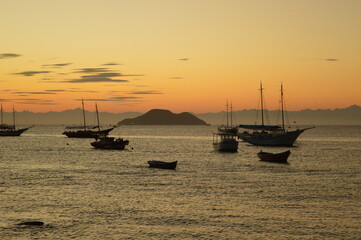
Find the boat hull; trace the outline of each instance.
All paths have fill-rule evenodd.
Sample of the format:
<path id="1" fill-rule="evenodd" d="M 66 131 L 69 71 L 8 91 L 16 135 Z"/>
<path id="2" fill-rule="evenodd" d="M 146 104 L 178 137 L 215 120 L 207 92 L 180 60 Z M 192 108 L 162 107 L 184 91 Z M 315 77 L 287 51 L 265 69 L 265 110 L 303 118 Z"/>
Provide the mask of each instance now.
<path id="1" fill-rule="evenodd" d="M 24 129 L 12 130 L 4 130 L 0 131 L 0 137 L 3 136 L 19 136 L 24 132 L 30 128 L 22 128 Z"/>
<path id="2" fill-rule="evenodd" d="M 258 153 L 257 154 L 257 155 L 260 159 L 262 161 L 274 162 L 279 163 L 287 163 L 288 157 L 289 157 L 291 153 L 289 149 L 288 151 L 283 152 L 274 154 L 273 153 L 263 152 L 262 151 Z"/>
<path id="3" fill-rule="evenodd" d="M 97 141 L 90 143 L 94 148 L 98 149 L 102 149 L 119 150 L 124 150 L 126 145 L 130 144 L 128 140 L 120 140 L 118 141 L 109 142 L 107 141 Z"/>
<path id="4" fill-rule="evenodd" d="M 171 162 L 155 161 L 148 161 L 149 167 L 152 168 L 170 169 L 175 169 L 177 165 L 177 161 Z"/>
<path id="5" fill-rule="evenodd" d="M 244 141 L 251 144 L 261 146 L 292 146 L 300 135 L 300 134 L 304 132 L 304 130 L 294 130 L 296 131 L 291 131 L 273 135 L 274 134 L 263 134 L 265 135 L 259 134 L 256 135 L 252 134 L 247 134 L 241 133 L 237 136 Z"/>
<path id="6" fill-rule="evenodd" d="M 70 138 L 98 138 L 101 136 L 106 136 L 110 133 L 109 132 L 113 130 L 113 128 L 108 129 L 99 131 L 86 130 L 70 131 L 64 131 L 63 134 Z"/>

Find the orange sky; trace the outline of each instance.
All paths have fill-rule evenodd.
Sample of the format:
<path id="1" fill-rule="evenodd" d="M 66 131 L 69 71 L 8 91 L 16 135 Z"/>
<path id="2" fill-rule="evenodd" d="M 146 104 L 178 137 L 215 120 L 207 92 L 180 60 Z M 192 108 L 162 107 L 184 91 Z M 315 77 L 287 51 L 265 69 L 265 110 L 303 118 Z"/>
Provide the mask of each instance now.
<path id="1" fill-rule="evenodd" d="M 280 83 L 284 84 L 288 110 L 339 108 L 347 107 L 353 104 L 361 105 L 359 94 L 361 89 L 361 0 L 317 0 L 313 1 L 295 0 L 275 0 L 271 1 L 257 0 L 184 0 L 180 1 L 158 0 L 66 0 L 58 1 L 36 0 L 20 0 L 3 2 L 0 11 L 0 27 L 2 34 L 0 41 L 0 93 L 5 111 L 10 111 L 13 105 L 17 111 L 29 110 L 35 112 L 60 111 L 80 107 L 80 98 L 87 100 L 88 110 L 92 111 L 96 100 L 101 111 L 116 112 L 137 111 L 144 112 L 154 108 L 163 108 L 178 112 L 189 111 L 198 113 L 223 111 L 227 98 L 236 110 L 258 107 L 259 83 L 263 82 L 266 104 L 271 109 L 278 109 Z"/>

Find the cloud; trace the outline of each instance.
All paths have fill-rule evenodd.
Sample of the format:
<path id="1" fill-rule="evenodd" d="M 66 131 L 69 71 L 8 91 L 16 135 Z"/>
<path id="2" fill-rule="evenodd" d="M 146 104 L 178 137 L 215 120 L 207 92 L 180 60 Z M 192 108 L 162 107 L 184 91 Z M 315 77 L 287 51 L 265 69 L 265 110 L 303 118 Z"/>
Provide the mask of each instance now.
<path id="1" fill-rule="evenodd" d="M 21 55 L 13 53 L 4 53 L 0 54 L 0 59 L 13 58 L 18 57 L 22 56 Z"/>
<path id="2" fill-rule="evenodd" d="M 20 104 L 30 104 L 35 105 L 33 104 L 40 105 L 58 105 L 52 100 L 38 99 L 32 98 L 28 98 L 30 99 L 13 99 L 13 101 L 15 101 Z"/>
<path id="3" fill-rule="evenodd" d="M 107 77 L 97 77 L 87 76 L 83 76 L 79 79 L 75 79 L 64 81 L 62 82 L 75 83 L 87 83 L 104 82 L 130 82 L 127 80 L 118 79 L 114 79 Z"/>
<path id="4" fill-rule="evenodd" d="M 58 68 L 70 65 L 73 63 L 59 63 L 57 64 L 45 64 L 41 66 L 43 67 L 47 67 Z"/>
<path id="5" fill-rule="evenodd" d="M 169 79 L 183 79 L 183 77 L 172 77 Z"/>
<path id="6" fill-rule="evenodd" d="M 53 90 L 45 90 L 43 91 L 50 92 L 64 92 L 67 90 L 59 89 L 55 89 Z"/>
<path id="7" fill-rule="evenodd" d="M 142 99 L 142 97 L 127 96 L 120 96 L 116 97 L 113 97 L 109 99 L 120 101 L 127 100 Z"/>
<path id="8" fill-rule="evenodd" d="M 58 94 L 54 92 L 25 92 L 19 91 L 17 92 L 13 92 L 13 94 L 27 94 L 38 95 L 47 94 L 47 95 L 54 94 Z"/>
<path id="9" fill-rule="evenodd" d="M 182 58 L 177 60 L 184 61 L 188 61 L 190 59 L 188 58 Z"/>
<path id="10" fill-rule="evenodd" d="M 147 91 L 138 91 L 126 92 L 129 94 L 141 95 L 156 94 L 163 94 L 162 92 L 151 90 Z"/>
<path id="11" fill-rule="evenodd" d="M 128 80 L 122 79 L 113 79 L 113 77 L 123 77 L 138 76 L 142 76 L 144 75 L 136 74 L 125 74 L 114 72 L 101 72 L 97 74 L 88 75 L 84 75 L 79 78 L 81 79 L 73 79 L 64 81 L 62 82 L 77 83 L 81 83 L 100 82 L 129 82 Z M 103 70 L 107 68 L 98 68 L 95 70 L 91 70 L 88 67 L 86 71 L 110 71 L 108 70 Z"/>
<path id="12" fill-rule="evenodd" d="M 73 73 L 96 73 L 107 72 L 111 71 L 107 68 L 83 68 L 81 69 L 76 69 L 78 70 Z"/>
<path id="13" fill-rule="evenodd" d="M 102 99 L 83 99 L 86 101 L 90 101 L 107 102 L 120 102 L 132 100 L 133 102 L 133 100 L 137 100 L 142 99 L 142 97 L 126 96 L 117 96 L 119 97 L 114 97 Z M 81 101 L 81 99 L 76 99 L 79 101 Z"/>
<path id="14" fill-rule="evenodd" d="M 331 58 L 328 58 L 323 60 L 327 61 L 339 61 L 339 59 Z"/>
<path id="15" fill-rule="evenodd" d="M 102 64 L 102 66 L 109 66 L 120 65 L 122 65 L 115 62 L 110 62 L 108 63 Z"/>
<path id="16" fill-rule="evenodd" d="M 37 74 L 49 73 L 52 71 L 25 71 L 23 72 L 15 73 L 13 74 L 20 75 L 29 76 L 33 76 Z"/>

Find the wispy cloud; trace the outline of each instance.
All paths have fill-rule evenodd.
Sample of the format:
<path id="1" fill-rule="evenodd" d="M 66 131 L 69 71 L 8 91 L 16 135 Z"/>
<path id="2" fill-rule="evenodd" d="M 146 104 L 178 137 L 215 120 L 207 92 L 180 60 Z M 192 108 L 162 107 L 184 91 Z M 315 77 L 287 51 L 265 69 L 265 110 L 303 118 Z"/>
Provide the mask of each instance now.
<path id="1" fill-rule="evenodd" d="M 49 90 L 45 90 L 43 91 L 50 92 L 54 92 L 55 93 L 60 92 L 64 92 L 67 90 L 59 89 L 53 89 Z"/>
<path id="2" fill-rule="evenodd" d="M 102 66 L 108 66 L 121 65 L 121 64 L 114 62 L 110 62 L 108 63 L 102 64 Z"/>
<path id="3" fill-rule="evenodd" d="M 141 95 L 156 94 L 163 94 L 162 92 L 151 90 L 147 91 L 135 91 L 127 92 L 127 94 Z"/>
<path id="4" fill-rule="evenodd" d="M 97 73 L 108 72 L 111 70 L 108 68 L 80 68 L 82 69 L 78 69 L 73 73 Z"/>
<path id="5" fill-rule="evenodd" d="M 169 79 L 183 79 L 183 77 L 172 77 Z"/>
<path id="6" fill-rule="evenodd" d="M 177 60 L 183 61 L 187 61 L 191 59 L 188 58 L 181 58 Z"/>
<path id="7" fill-rule="evenodd" d="M 327 61 L 339 61 L 339 59 L 333 58 L 328 58 L 323 60 Z"/>
<path id="8" fill-rule="evenodd" d="M 16 75 L 31 76 L 37 75 L 38 74 L 51 73 L 51 71 L 23 71 L 25 72 L 13 73 Z"/>
<path id="9" fill-rule="evenodd" d="M 107 102 L 117 102 L 132 101 L 136 101 L 144 98 L 140 97 L 128 96 L 116 96 L 118 97 L 104 98 L 99 98 L 83 99 L 86 101 L 90 101 Z M 82 99 L 77 99 L 75 100 L 79 101 Z"/>
<path id="10" fill-rule="evenodd" d="M 88 68 L 77 71 L 79 72 L 77 73 L 85 71 L 88 73 L 96 73 L 98 74 L 84 75 L 77 79 L 72 79 L 64 81 L 62 82 L 75 83 L 82 83 L 101 82 L 129 82 L 128 80 L 124 79 L 114 79 L 114 77 L 120 77 L 124 78 L 125 77 L 138 76 L 142 76 L 144 75 L 136 74 L 124 74 L 116 72 L 110 72 L 110 70 L 106 68 Z"/>
<path id="11" fill-rule="evenodd" d="M 75 83 L 91 83 L 108 82 L 129 82 L 128 80 L 118 79 L 114 79 L 107 77 L 97 77 L 87 76 L 83 76 L 79 79 L 73 79 L 65 81 L 62 82 Z"/>
<path id="12" fill-rule="evenodd" d="M 73 64 L 71 63 L 58 63 L 56 64 L 45 64 L 41 66 L 44 67 L 48 67 L 55 68 L 59 68 Z"/>
<path id="13" fill-rule="evenodd" d="M 58 94 L 54 92 L 29 92 L 19 91 L 17 92 L 13 92 L 13 94 L 22 94 L 24 97 L 24 94 L 29 95 L 45 95 Z"/>
<path id="14" fill-rule="evenodd" d="M 29 99 L 23 98 L 25 99 L 12 99 L 12 101 L 17 101 L 15 102 L 19 104 L 23 104 L 40 105 L 58 105 L 52 100 L 41 99 L 31 98 L 27 98 Z"/>
<path id="15" fill-rule="evenodd" d="M 119 77 L 117 76 L 121 77 L 138 76 L 142 76 L 144 75 L 136 74 L 125 74 L 114 72 L 109 72 L 105 73 L 101 73 L 94 75 L 86 75 L 82 77 Z"/>
<path id="16" fill-rule="evenodd" d="M 12 53 L 4 53 L 0 54 L 0 59 L 13 58 L 22 56 L 20 54 Z"/>
<path id="17" fill-rule="evenodd" d="M 118 101 L 128 100 L 141 99 L 142 99 L 142 97 L 126 96 L 117 96 L 119 97 L 114 97 L 110 98 L 110 99 Z"/>

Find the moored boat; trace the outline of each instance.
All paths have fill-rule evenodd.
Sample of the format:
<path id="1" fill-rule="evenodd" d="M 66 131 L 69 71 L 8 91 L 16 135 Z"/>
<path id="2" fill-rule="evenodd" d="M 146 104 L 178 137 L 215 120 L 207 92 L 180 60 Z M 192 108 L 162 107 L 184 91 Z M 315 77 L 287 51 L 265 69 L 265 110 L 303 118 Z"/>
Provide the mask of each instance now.
<path id="1" fill-rule="evenodd" d="M 3 123 L 3 112 L 2 103 L 1 105 L 1 117 L 0 132 L 0 136 L 20 136 L 23 132 L 27 131 L 30 127 L 26 128 L 16 129 L 15 120 L 15 110 L 13 107 L 13 125 L 8 125 Z"/>
<path id="2" fill-rule="evenodd" d="M 274 162 L 281 163 L 287 163 L 288 157 L 290 156 L 291 152 L 292 151 L 288 150 L 284 152 L 278 153 L 274 153 L 264 152 L 261 150 L 257 155 L 260 159 L 262 161 Z"/>
<path id="3" fill-rule="evenodd" d="M 306 130 L 310 129 L 315 127 L 292 130 L 290 131 L 286 130 L 284 120 L 284 106 L 283 91 L 283 87 L 281 84 L 281 116 L 282 122 L 281 126 L 277 125 L 264 125 L 263 92 L 262 83 L 260 84 L 261 106 L 261 125 L 246 125 L 242 124 L 237 127 L 244 130 L 238 133 L 238 138 L 246 142 L 254 145 L 265 146 L 292 146 L 300 135 L 302 133 Z"/>
<path id="4" fill-rule="evenodd" d="M 213 147 L 216 151 L 223 152 L 237 152 L 238 148 L 238 144 L 237 137 L 238 128 L 232 126 L 232 106 L 230 106 L 231 108 L 230 115 L 231 113 L 231 119 L 230 117 L 231 122 L 229 126 L 229 121 L 228 102 L 227 100 L 226 109 L 226 118 L 227 120 L 226 125 L 222 125 L 217 128 L 218 132 L 217 133 L 213 133 Z"/>
<path id="5" fill-rule="evenodd" d="M 233 133 L 225 133 L 219 132 L 213 134 L 213 147 L 216 151 L 223 152 L 237 152 L 238 148 L 238 146 L 237 135 Z"/>
<path id="6" fill-rule="evenodd" d="M 177 161 L 169 162 L 160 161 L 152 160 L 153 161 L 148 161 L 149 167 L 153 168 L 170 169 L 175 169 L 177 165 Z"/>
<path id="7" fill-rule="evenodd" d="M 66 127 L 66 131 L 65 131 L 61 134 L 63 134 L 70 138 L 98 138 L 103 136 L 107 136 L 114 128 L 104 129 L 106 130 L 100 130 L 99 119 L 97 104 L 95 105 L 96 107 L 97 122 L 97 126 L 94 126 L 90 127 L 86 125 L 85 117 L 84 102 L 82 98 L 83 121 L 83 126 L 75 126 Z"/>
<path id="8" fill-rule="evenodd" d="M 120 150 L 124 150 L 126 145 L 130 144 L 129 143 L 129 141 L 122 138 L 106 137 L 99 137 L 101 138 L 97 138 L 95 142 L 90 143 L 94 148 L 99 149 L 107 149 Z"/>

